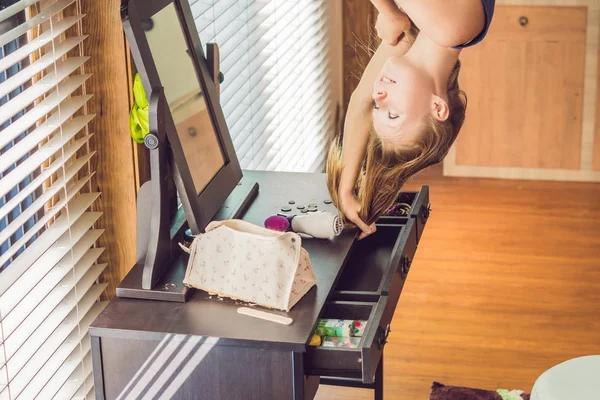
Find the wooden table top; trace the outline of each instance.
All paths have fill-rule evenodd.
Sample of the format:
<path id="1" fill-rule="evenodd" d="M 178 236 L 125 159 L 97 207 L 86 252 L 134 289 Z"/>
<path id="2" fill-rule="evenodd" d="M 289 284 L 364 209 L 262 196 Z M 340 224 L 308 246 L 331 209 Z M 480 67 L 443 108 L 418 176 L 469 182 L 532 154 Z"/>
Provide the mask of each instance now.
<path id="1" fill-rule="evenodd" d="M 242 305 L 228 299 L 219 299 L 202 291 L 194 290 L 186 303 L 167 302 L 121 298 L 114 298 L 90 327 L 90 334 L 96 336 L 119 336 L 161 340 L 166 334 L 189 335 L 218 338 L 218 345 L 241 345 L 302 351 L 309 339 L 326 300 L 341 271 L 345 259 L 354 241 L 355 233 L 345 232 L 334 240 L 304 239 L 302 245 L 309 252 L 317 281 L 316 285 L 287 313 L 275 311 L 271 312 L 291 317 L 294 322 L 286 326 L 238 314 L 236 309 Z M 243 178 L 259 181 L 259 193 L 243 219 L 262 226 L 266 218 L 281 212 L 281 208 L 294 200 L 293 212 L 299 212 L 296 207 L 300 205 L 317 204 L 320 210 L 336 211 L 333 205 L 326 205 L 323 201 L 329 198 L 323 174 L 283 173 L 246 171 Z"/>

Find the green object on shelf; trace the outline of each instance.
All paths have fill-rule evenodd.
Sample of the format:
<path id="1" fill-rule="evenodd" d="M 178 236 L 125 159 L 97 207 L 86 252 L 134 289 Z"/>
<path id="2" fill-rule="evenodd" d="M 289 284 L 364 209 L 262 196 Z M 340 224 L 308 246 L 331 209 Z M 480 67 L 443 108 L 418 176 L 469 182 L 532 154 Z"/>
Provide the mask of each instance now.
<path id="1" fill-rule="evenodd" d="M 361 338 L 359 337 L 323 337 L 322 347 L 331 347 L 340 348 L 338 347 L 347 348 L 358 348 L 360 344 Z"/>
<path id="2" fill-rule="evenodd" d="M 496 392 L 501 396 L 503 400 L 523 400 L 523 397 L 521 396 L 524 392 L 521 390 L 511 390 L 511 391 L 504 389 L 498 389 Z"/>
<path id="3" fill-rule="evenodd" d="M 136 73 L 133 86 L 134 103 L 130 113 L 130 134 L 133 140 L 139 143 L 144 143 L 144 138 L 149 132 L 148 100 L 142 84 L 140 76 Z"/>
<path id="4" fill-rule="evenodd" d="M 341 337 L 361 337 L 365 331 L 366 321 L 358 320 L 350 320 L 328 319 L 321 319 L 318 323 L 315 333 L 320 336 Z"/>

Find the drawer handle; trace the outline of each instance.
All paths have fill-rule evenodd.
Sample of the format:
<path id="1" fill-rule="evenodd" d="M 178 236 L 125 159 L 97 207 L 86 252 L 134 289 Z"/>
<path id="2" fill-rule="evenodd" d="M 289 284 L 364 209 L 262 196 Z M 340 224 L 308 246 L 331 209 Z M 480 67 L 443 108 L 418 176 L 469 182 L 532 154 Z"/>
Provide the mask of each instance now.
<path id="1" fill-rule="evenodd" d="M 427 221 L 428 217 L 429 218 L 431 211 L 431 204 L 428 204 L 426 207 L 422 207 L 421 210 L 421 216 L 424 221 Z"/>
<path id="2" fill-rule="evenodd" d="M 388 323 L 385 329 L 379 328 L 378 346 L 380 350 L 383 349 L 384 345 L 387 343 L 387 339 L 391 330 L 391 325 L 389 324 Z"/>
<path id="3" fill-rule="evenodd" d="M 404 279 L 406 278 L 409 272 L 411 265 L 412 262 L 408 256 L 404 255 L 403 255 L 401 259 L 401 263 L 400 268 L 401 277 Z"/>
<path id="4" fill-rule="evenodd" d="M 521 16 L 519 19 L 519 24 L 523 27 L 527 26 L 529 22 L 528 18 L 525 16 Z"/>

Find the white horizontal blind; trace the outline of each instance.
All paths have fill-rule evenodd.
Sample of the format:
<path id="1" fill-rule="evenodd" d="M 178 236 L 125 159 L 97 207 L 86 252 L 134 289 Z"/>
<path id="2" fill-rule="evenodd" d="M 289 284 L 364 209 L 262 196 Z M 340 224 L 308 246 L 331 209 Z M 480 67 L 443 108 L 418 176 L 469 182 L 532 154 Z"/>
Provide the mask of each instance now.
<path id="1" fill-rule="evenodd" d="M 90 75 L 85 73 L 85 65 L 89 58 L 83 52 L 83 44 L 87 37 L 82 31 L 81 0 L 6 0 L 0 10 L 0 400 L 94 398 L 88 327 L 106 305 L 98 299 L 106 286 L 97 282 L 106 265 L 97 262 L 104 249 L 96 247 L 96 243 L 103 231 L 94 227 L 101 215 L 91 209 L 99 194 L 92 191 L 91 181 L 94 175 L 90 162 L 95 154 L 90 148 L 89 122 L 95 117 L 87 112 L 87 103 L 93 96 L 86 92 L 86 82 Z"/>
<path id="2" fill-rule="evenodd" d="M 326 155 L 326 147 L 336 128 L 336 109 L 341 102 L 341 79 L 339 54 L 341 50 L 340 17 L 340 0 L 189 0 L 195 22 L 203 45 L 209 42 L 217 43 L 220 49 L 221 69 L 225 77 L 221 90 L 221 104 L 242 168 L 247 169 L 310 172 L 323 171 Z"/>

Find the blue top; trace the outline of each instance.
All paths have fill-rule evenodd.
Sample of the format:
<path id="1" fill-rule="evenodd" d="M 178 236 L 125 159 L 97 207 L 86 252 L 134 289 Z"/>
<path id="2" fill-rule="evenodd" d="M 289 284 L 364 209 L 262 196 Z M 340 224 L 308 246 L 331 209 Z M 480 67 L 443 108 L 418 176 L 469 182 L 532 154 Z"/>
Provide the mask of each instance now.
<path id="1" fill-rule="evenodd" d="M 495 0 L 481 0 L 483 5 L 485 16 L 485 25 L 483 30 L 474 38 L 470 41 L 464 44 L 453 47 L 457 49 L 460 49 L 472 46 L 482 41 L 486 36 L 493 17 L 494 10 L 495 4 Z"/>

